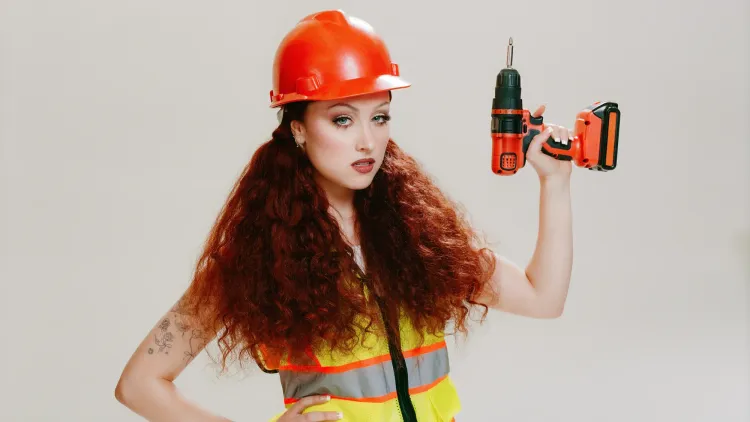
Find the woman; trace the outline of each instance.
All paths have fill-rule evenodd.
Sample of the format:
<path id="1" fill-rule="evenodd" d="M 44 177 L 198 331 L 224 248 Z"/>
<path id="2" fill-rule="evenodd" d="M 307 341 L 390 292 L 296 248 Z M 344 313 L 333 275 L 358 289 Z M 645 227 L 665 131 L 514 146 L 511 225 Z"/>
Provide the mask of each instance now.
<path id="1" fill-rule="evenodd" d="M 391 91 L 408 87 L 382 41 L 367 23 L 338 11 L 325 11 L 305 17 L 284 39 L 275 58 L 271 106 L 280 108 L 280 122 L 270 141 L 259 147 L 227 201 L 207 241 L 190 287 L 148 334 L 128 362 L 116 387 L 116 397 L 133 411 L 152 421 L 227 421 L 192 404 L 180 395 L 172 382 L 210 340 L 217 339 L 224 369 L 229 356 L 251 359 L 267 372 L 278 373 L 283 388 L 285 410 L 271 419 L 283 422 L 336 420 L 365 421 L 452 421 L 461 406 L 451 380 L 444 338 L 449 323 L 465 334 L 471 309 L 496 309 L 537 318 L 559 317 L 563 309 L 571 271 L 572 245 L 569 182 L 571 163 L 552 159 L 539 152 L 543 141 L 551 135 L 568 142 L 568 130 L 557 125 L 533 139 L 527 158 L 540 177 L 541 192 L 540 227 L 537 248 L 525 271 L 481 245 L 471 227 L 410 156 L 391 140 L 389 130 Z"/>

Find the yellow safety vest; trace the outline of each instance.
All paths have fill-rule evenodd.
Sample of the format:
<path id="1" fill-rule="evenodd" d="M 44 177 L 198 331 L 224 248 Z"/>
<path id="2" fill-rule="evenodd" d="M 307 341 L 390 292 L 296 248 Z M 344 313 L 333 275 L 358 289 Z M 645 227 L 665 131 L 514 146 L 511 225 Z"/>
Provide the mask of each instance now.
<path id="1" fill-rule="evenodd" d="M 403 315 L 400 321 L 401 353 L 389 347 L 389 339 L 369 333 L 360 332 L 362 340 L 351 353 L 331 353 L 330 349 L 316 353 L 309 348 L 308 355 L 313 363 L 305 366 L 293 365 L 283 358 L 269 368 L 279 373 L 286 409 L 305 396 L 329 394 L 332 398 L 329 402 L 309 407 L 305 412 L 328 411 L 342 412 L 344 421 L 359 422 L 401 422 L 410 420 L 404 417 L 410 401 L 418 422 L 453 422 L 461 407 L 457 392 L 449 374 L 449 358 L 444 335 L 425 334 L 421 345 L 413 327 Z M 394 358 L 405 363 L 396 370 L 394 366 Z M 286 410 L 274 416 L 270 421 L 277 421 Z M 365 294 L 369 295 L 367 287 L 363 284 Z M 358 273 L 356 278 L 361 278 L 362 274 Z"/>

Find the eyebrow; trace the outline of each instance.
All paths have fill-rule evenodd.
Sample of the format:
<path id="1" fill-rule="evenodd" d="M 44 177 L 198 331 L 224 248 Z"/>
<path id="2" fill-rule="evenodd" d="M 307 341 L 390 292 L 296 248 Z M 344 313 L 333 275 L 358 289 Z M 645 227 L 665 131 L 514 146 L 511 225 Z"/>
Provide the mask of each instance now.
<path id="1" fill-rule="evenodd" d="M 347 103 L 338 103 L 334 104 L 327 108 L 329 109 L 333 108 L 337 106 L 342 106 L 347 107 L 353 110 L 358 111 L 357 108 L 356 108 L 351 105 Z M 382 106 L 390 104 L 390 101 L 385 101 L 377 106 L 376 108 L 378 108 Z"/>

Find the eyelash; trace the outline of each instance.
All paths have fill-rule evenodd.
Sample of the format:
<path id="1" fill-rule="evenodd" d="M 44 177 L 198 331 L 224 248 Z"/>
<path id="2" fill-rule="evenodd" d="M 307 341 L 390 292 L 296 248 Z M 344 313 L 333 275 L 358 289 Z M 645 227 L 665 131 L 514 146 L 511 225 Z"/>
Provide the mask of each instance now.
<path id="1" fill-rule="evenodd" d="M 339 116 L 335 118 L 331 121 L 339 128 L 345 128 L 349 126 L 345 124 L 337 123 L 342 119 L 347 119 L 352 120 L 347 116 Z M 382 114 L 374 117 L 376 118 L 380 118 L 384 119 L 380 122 L 376 123 L 381 126 L 386 124 L 391 120 L 391 116 L 387 114 Z"/>

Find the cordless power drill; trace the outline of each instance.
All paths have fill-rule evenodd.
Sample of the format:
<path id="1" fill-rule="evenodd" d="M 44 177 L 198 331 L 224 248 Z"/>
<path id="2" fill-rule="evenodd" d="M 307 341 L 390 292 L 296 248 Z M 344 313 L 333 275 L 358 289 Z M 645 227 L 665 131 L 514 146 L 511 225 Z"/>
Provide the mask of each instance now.
<path id="1" fill-rule="evenodd" d="M 535 117 L 523 107 L 521 96 L 521 80 L 519 72 L 512 67 L 513 41 L 511 37 L 507 48 L 506 67 L 497 76 L 491 116 L 492 154 L 492 172 L 499 175 L 513 175 L 525 165 L 527 149 L 534 136 L 546 130 L 542 116 Z M 577 166 L 598 171 L 610 171 L 616 167 L 619 134 L 620 112 L 616 103 L 610 102 L 596 102 L 578 113 L 573 131 L 574 138 L 566 144 L 556 142 L 552 136 L 543 144 L 542 153 L 559 160 L 572 160 Z"/>

